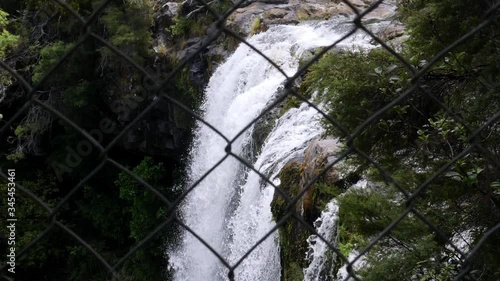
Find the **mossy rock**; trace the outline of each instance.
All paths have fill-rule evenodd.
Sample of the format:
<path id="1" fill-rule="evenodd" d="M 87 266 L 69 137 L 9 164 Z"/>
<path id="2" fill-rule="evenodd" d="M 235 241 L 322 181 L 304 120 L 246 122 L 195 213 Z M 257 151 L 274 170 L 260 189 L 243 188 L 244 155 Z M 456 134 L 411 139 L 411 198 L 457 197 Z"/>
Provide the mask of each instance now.
<path id="1" fill-rule="evenodd" d="M 298 98 L 295 96 L 288 96 L 285 101 L 284 106 L 281 108 L 280 115 L 282 115 L 292 108 L 299 108 L 303 101 Z"/>
<path id="2" fill-rule="evenodd" d="M 300 164 L 296 162 L 291 162 L 283 167 L 279 175 L 281 182 L 279 186 L 288 196 L 292 198 L 295 197 L 299 190 L 299 185 L 301 177 L 301 170 L 302 168 Z M 285 199 L 278 193 L 280 192 L 275 192 L 273 200 L 271 204 L 271 209 L 274 219 L 278 221 L 285 216 L 287 209 L 287 204 Z"/>
<path id="3" fill-rule="evenodd" d="M 281 113 L 281 109 L 283 106 L 283 101 L 271 109 L 255 122 L 254 128 L 252 132 L 252 137 L 254 149 L 254 155 L 258 155 L 260 152 L 265 140 L 274 127 L 276 121 L 279 117 Z"/>
<path id="4" fill-rule="evenodd" d="M 282 281 L 294 281 L 303 280 L 303 274 L 302 269 L 308 267 L 307 260 L 304 258 L 308 248 L 307 239 L 311 234 L 306 227 L 297 220 L 291 217 L 279 228 L 281 252 L 280 252 L 282 268 Z"/>
<path id="5" fill-rule="evenodd" d="M 288 281 L 302 281 L 304 280 L 304 276 L 303 269 L 300 265 L 294 262 L 292 262 L 289 266 L 284 269 L 282 279 Z"/>
<path id="6" fill-rule="evenodd" d="M 292 216 L 282 223 L 279 230 L 280 236 L 280 241 L 282 272 L 282 281 L 290 281 L 303 280 L 303 269 L 307 267 L 308 263 L 305 257 L 308 250 L 307 238 L 312 234 L 307 226 L 312 226 L 314 221 L 318 218 L 328 202 L 346 191 L 347 187 L 358 181 L 360 177 L 355 173 L 349 173 L 343 177 L 336 168 L 328 171 L 317 178 L 315 182 L 295 205 L 289 206 L 287 201 L 277 191 L 271 204 L 271 208 L 274 219 L 278 222 L 285 217 L 291 210 L 301 215 L 301 222 Z M 279 177 L 281 181 L 280 188 L 286 195 L 293 199 L 308 185 L 310 181 L 318 176 L 326 166 L 329 158 L 334 152 L 325 149 L 331 143 L 324 140 L 320 143 L 311 144 L 305 155 L 305 159 L 298 162 L 291 162 L 284 166 L 280 172 Z M 352 248 L 351 241 L 347 241 L 343 247 L 344 252 Z M 332 256 L 330 260 L 335 260 L 337 256 Z"/>
<path id="7" fill-rule="evenodd" d="M 302 269 L 307 266 L 306 262 L 304 258 L 307 250 L 307 244 L 306 240 L 310 234 L 306 227 L 291 216 L 282 225 L 279 230 L 280 233 L 281 259 L 283 270 L 282 280 L 291 281 L 296 281 L 303 280 L 303 274 Z M 279 187 L 292 199 L 299 193 L 300 187 L 300 183 L 302 176 L 302 165 L 296 162 L 292 162 L 284 166 L 280 173 L 281 183 Z M 276 221 L 280 220 L 289 212 L 290 208 L 284 198 L 276 192 L 271 207 L 272 213 Z M 293 210 L 301 210 L 296 206 L 292 206 Z"/>

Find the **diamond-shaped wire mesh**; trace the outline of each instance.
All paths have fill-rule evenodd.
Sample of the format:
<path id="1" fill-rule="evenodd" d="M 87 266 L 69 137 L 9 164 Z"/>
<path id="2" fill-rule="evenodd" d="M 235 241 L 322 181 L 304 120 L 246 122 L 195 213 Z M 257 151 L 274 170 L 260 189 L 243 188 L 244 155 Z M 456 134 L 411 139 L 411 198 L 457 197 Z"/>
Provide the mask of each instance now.
<path id="1" fill-rule="evenodd" d="M 45 202 L 28 188 L 17 183 L 17 190 L 37 208 L 42 208 L 46 213 L 46 230 L 35 234 L 17 254 L 17 259 L 21 259 L 41 241 L 52 235 L 68 235 L 94 255 L 97 262 L 106 268 L 109 274 L 108 279 L 117 280 L 130 280 L 121 274 L 120 269 L 134 254 L 167 228 L 174 224 L 193 235 L 216 256 L 227 269 L 230 280 L 238 279 L 235 270 L 262 242 L 289 222 L 293 222 L 320 238 L 338 256 L 338 260 L 345 265 L 347 273 L 346 279 L 362 280 L 358 271 L 363 271 L 358 265 L 375 248 L 398 243 L 409 251 L 416 251 L 395 238 L 392 233 L 400 228 L 404 228 L 407 221 L 417 221 L 429 229 L 435 240 L 439 240 L 443 249 L 455 257 L 458 264 L 453 275 L 436 278 L 431 275 L 416 277 L 416 272 L 408 272 L 408 280 L 483 280 L 472 260 L 486 242 L 500 231 L 500 223 L 496 222 L 488 228 L 482 230 L 471 250 L 465 252 L 452 241 L 450 233 L 444 233 L 434 219 L 428 218 L 429 209 L 425 209 L 420 200 L 440 188 L 440 179 L 448 173 L 452 167 L 473 153 L 478 155 L 494 170 L 500 170 L 498 151 L 492 152 L 484 143 L 483 134 L 492 134 L 500 116 L 499 110 L 482 122 L 482 127 L 475 128 L 463 121 L 460 112 L 455 112 L 447 106 L 447 101 L 435 95 L 426 85 L 426 79 L 440 79 L 431 75 L 434 67 L 449 56 L 455 56 L 454 50 L 465 42 L 472 41 L 485 29 L 499 28 L 497 23 L 500 1 L 484 1 L 487 8 L 482 19 L 477 26 L 470 26 L 468 33 L 462 34 L 450 45 L 442 46 L 441 51 L 430 60 L 423 62 L 417 67 L 401 54 L 400 50 L 390 46 L 367 27 L 363 18 L 382 4 L 383 0 L 375 1 L 365 10 L 347 0 L 341 0 L 355 15 L 352 20 L 353 29 L 340 39 L 317 53 L 310 59 L 292 76 L 288 76 L 280 66 L 226 25 L 227 18 L 240 7 L 247 4 L 244 0 L 240 1 L 222 15 L 216 12 L 209 2 L 198 0 L 199 5 L 216 19 L 215 25 L 218 30 L 213 36 L 203 41 L 196 52 L 190 54 L 170 72 L 162 77 L 153 75 L 127 54 L 116 47 L 107 39 L 93 30 L 100 14 L 105 13 L 113 1 L 103 1 L 91 15 L 81 16 L 74 7 L 63 0 L 50 0 L 55 2 L 71 16 L 80 31 L 78 39 L 42 77 L 33 85 L 6 61 L 0 61 L 1 68 L 11 75 L 17 86 L 22 87 L 27 103 L 1 126 L 1 139 L 5 138 L 11 127 L 33 107 L 37 107 L 80 135 L 98 152 L 99 163 L 57 202 Z M 188 63 L 220 36 L 231 37 L 254 50 L 286 76 L 282 98 L 270 103 L 264 110 L 233 138 L 229 138 L 217 129 L 217 124 L 209 124 L 196 111 L 169 92 L 169 85 Z M 176 211 L 189 193 L 227 158 L 234 158 L 259 175 L 263 181 L 273 186 L 286 205 L 285 214 L 277 220 L 276 225 L 235 264 L 231 264 L 200 236 L 176 216 Z M 119 59 L 124 66 L 130 68 L 152 82 L 148 90 L 156 93 L 156 98 L 143 108 L 139 108 L 137 115 L 129 120 L 121 131 L 105 145 L 90 132 L 83 129 L 64 112 L 53 107 L 45 96 L 39 93 L 72 57 L 80 55 L 89 40 L 96 42 Z M 112 157 L 111 151 L 125 135 L 156 107 L 165 101 L 207 126 L 227 142 L 225 149 L 226 155 L 175 198 L 167 198 L 163 193 Z M 337 120 L 319 107 L 309 98 L 299 93 L 294 85 L 308 70 L 340 43 L 358 31 L 364 32 L 409 73 L 410 85 L 399 91 L 397 97 L 380 107 L 367 118 L 361 121 L 354 130 L 347 130 L 341 120 Z M 290 196 L 283 186 L 278 186 L 243 157 L 232 151 L 232 144 L 251 127 L 285 99 L 292 97 L 307 103 L 316 109 L 332 127 L 343 135 L 345 146 L 336 159 L 326 165 L 294 196 Z M 397 217 L 384 218 L 387 223 L 378 227 L 379 231 L 372 236 L 367 243 L 351 256 L 330 240 L 325 238 L 294 208 L 315 185 L 323 177 L 335 166 L 353 157 L 360 159 L 374 171 L 397 194 L 401 211 Z M 64 212 L 68 212 L 68 206 L 76 194 L 84 189 L 88 181 L 110 167 L 117 169 L 133 178 L 148 192 L 159 199 L 166 207 L 165 211 L 167 219 L 157 226 L 145 237 L 120 257 L 107 257 L 100 254 L 84 236 L 73 231 L 71 226 L 58 218 Z M 466 133 L 466 145 L 452 155 L 448 161 L 431 176 L 418 180 L 418 186 L 407 186 L 400 175 L 394 176 L 376 157 L 356 143 L 362 135 L 369 133 L 368 128 L 379 121 L 388 112 L 398 108 L 411 98 L 432 104 L 443 111 L 447 119 L 461 126 Z M 2 278 L 13 281 L 15 276 L 7 272 L 8 264 L 2 264 Z M 0 174 L 4 181 L 9 182 L 8 167 L 2 167 Z M 480 194 L 484 200 L 498 200 L 495 194 Z M 416 260 L 415 268 L 419 267 L 421 261 Z M 490 272 L 496 269 L 483 269 Z"/>

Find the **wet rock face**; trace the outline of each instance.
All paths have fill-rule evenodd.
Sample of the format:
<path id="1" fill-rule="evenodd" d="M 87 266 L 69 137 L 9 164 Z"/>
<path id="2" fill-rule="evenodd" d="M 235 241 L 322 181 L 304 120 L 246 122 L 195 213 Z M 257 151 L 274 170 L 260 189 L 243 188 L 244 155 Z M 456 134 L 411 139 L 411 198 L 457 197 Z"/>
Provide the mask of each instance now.
<path id="1" fill-rule="evenodd" d="M 133 152 L 139 152 L 151 155 L 157 155 L 166 157 L 174 160 L 178 160 L 180 156 L 180 152 L 184 150 L 189 136 L 189 129 L 176 121 L 176 117 L 179 113 L 177 108 L 166 101 L 162 100 L 152 109 L 150 113 L 135 124 L 120 140 L 119 145 L 124 149 Z"/>
<path id="2" fill-rule="evenodd" d="M 260 18 L 263 29 L 274 24 L 292 24 L 307 20 L 324 20 L 329 19 L 334 16 L 346 16 L 355 14 L 355 10 L 362 11 L 377 1 L 373 0 L 350 0 L 351 6 L 346 5 L 345 3 L 339 0 L 335 1 L 329 0 L 270 0 L 266 1 L 247 1 L 228 18 L 227 26 L 243 35 L 247 35 L 251 33 L 252 24 L 256 18 Z M 363 17 L 366 20 L 387 19 L 395 15 L 394 5 L 383 3 Z"/>
<path id="3" fill-rule="evenodd" d="M 305 189 L 307 190 L 295 206 L 295 211 L 306 219 L 307 222 L 312 223 L 318 216 L 321 211 L 315 199 L 316 185 L 309 186 L 312 181 L 316 179 L 315 183 L 325 184 L 331 186 L 337 185 L 343 178 L 335 167 L 330 168 L 317 179 L 316 178 L 324 169 L 336 159 L 340 151 L 340 146 L 338 140 L 330 138 L 326 139 L 316 139 L 311 142 L 305 152 L 303 158 L 292 161 L 285 166 L 280 173 L 281 186 L 288 194 L 291 198 L 295 197 Z M 272 204 L 280 204 L 280 200 L 276 193 Z M 279 213 L 275 213 L 276 217 L 280 217 Z"/>
<path id="4" fill-rule="evenodd" d="M 301 190 L 306 188 L 307 190 L 302 198 L 301 197 L 303 215 L 306 220 L 310 222 L 314 221 L 319 215 L 321 211 L 318 207 L 314 199 L 315 190 L 314 186 L 309 187 L 309 183 L 315 179 L 317 175 L 321 173 L 325 167 L 335 160 L 335 157 L 338 152 L 339 145 L 337 140 L 333 139 L 325 139 L 321 140 L 316 140 L 312 142 L 306 150 L 304 162 L 302 163 L 303 168 L 301 180 L 299 185 Z M 336 169 L 332 167 L 325 172 L 319 182 L 329 185 L 335 185 L 341 179 Z"/>
<path id="5" fill-rule="evenodd" d="M 282 101 L 277 104 L 270 110 L 267 112 L 260 118 L 255 122 L 253 132 L 252 130 L 253 150 L 254 156 L 259 154 L 264 143 L 267 137 L 274 127 L 278 118 L 280 117 L 282 109 L 284 105 L 284 101 Z M 279 94 L 277 96 L 281 96 L 285 91 L 281 89 Z M 268 106 L 275 101 L 273 100 L 268 102 Z"/>
<path id="6" fill-rule="evenodd" d="M 245 7 L 253 3 L 257 2 L 269 4 L 285 4 L 289 2 L 289 0 L 246 0 L 241 6 L 241 7 Z M 241 1 L 238 0 L 230 0 L 234 3 L 232 4 L 236 4 Z"/>
<path id="7" fill-rule="evenodd" d="M 283 167 L 279 176 L 281 183 L 279 187 L 283 192 L 291 198 L 295 198 L 306 188 L 308 189 L 293 207 L 293 210 L 288 209 L 288 205 L 285 199 L 276 191 L 271 205 L 271 209 L 275 220 L 278 221 L 284 217 L 288 212 L 293 211 L 302 218 L 305 223 L 312 225 L 321 212 L 318 207 L 314 197 L 317 197 L 317 185 L 309 186 L 309 184 L 327 164 L 334 160 L 339 151 L 338 141 L 334 139 L 318 139 L 311 142 L 305 152 L 303 158 L 293 160 Z M 280 229 L 280 238 L 282 273 L 282 280 L 286 281 L 297 280 L 297 276 L 302 276 L 302 268 L 307 267 L 307 262 L 304 258 L 304 254 L 307 250 L 308 245 L 306 241 L 310 234 L 306 226 L 297 220 L 290 219 L 285 221 Z M 323 176 L 317 182 L 335 186 L 340 179 L 339 173 L 335 169 L 331 169 Z"/>

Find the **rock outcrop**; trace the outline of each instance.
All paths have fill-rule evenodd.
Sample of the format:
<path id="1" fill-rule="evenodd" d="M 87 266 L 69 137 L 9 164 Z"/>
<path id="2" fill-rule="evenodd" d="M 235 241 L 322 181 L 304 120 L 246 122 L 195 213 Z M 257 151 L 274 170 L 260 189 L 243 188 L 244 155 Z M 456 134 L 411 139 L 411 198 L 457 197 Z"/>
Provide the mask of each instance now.
<path id="1" fill-rule="evenodd" d="M 176 1 L 160 0 L 155 6 L 154 50 L 156 54 L 155 64 L 161 64 L 171 59 L 182 62 L 194 55 L 187 66 L 188 70 L 189 84 L 200 92 L 205 87 L 213 64 L 228 56 L 237 45 L 239 41 L 221 32 L 213 22 L 206 26 L 204 34 L 186 36 L 180 40 L 176 40 L 172 35 L 170 29 L 181 18 L 190 15 L 190 22 L 196 17 L 205 17 L 199 12 L 191 14 L 201 6 L 195 1 Z M 244 3 L 227 18 L 226 25 L 243 37 L 264 30 L 273 24 L 294 24 L 310 20 L 323 20 L 338 16 L 347 16 L 355 14 L 355 10 L 361 11 L 373 4 L 376 0 L 350 0 L 351 6 L 347 5 L 341 0 L 249 0 Z M 175 121 L 177 113 L 169 106 L 154 108 L 146 121 L 138 123 L 123 139 L 122 143 L 124 148 L 151 154 L 171 155 L 178 151 L 182 150 L 184 141 L 189 136 L 189 129 Z M 281 113 L 281 106 L 272 110 L 256 123 L 254 132 L 255 152 L 259 150 L 276 119 Z M 371 23 L 383 20 L 392 19 L 396 12 L 395 5 L 388 5 L 385 1 L 375 9 L 363 17 L 364 22 Z M 384 28 L 373 30 L 375 34 L 385 41 L 400 37 L 405 29 L 395 21 Z M 312 50 L 303 55 L 302 61 L 306 61 L 315 54 L 316 50 Z M 308 206 L 307 195 L 304 200 Z"/>
<path id="2" fill-rule="evenodd" d="M 284 1 L 249 1 L 242 7 L 236 10 L 228 19 L 227 25 L 238 32 L 243 35 L 249 35 L 252 31 L 252 24 L 256 18 L 260 19 L 262 29 L 274 24 L 293 24 L 308 20 L 324 20 L 329 19 L 335 16 L 346 16 L 353 15 L 358 11 L 363 11 L 377 1 L 373 0 L 351 0 L 352 6 L 349 6 L 342 1 L 320 0 L 286 0 Z M 364 20 L 388 19 L 395 15 L 394 5 L 389 5 L 382 2 L 379 6 L 363 17 Z"/>
<path id="3" fill-rule="evenodd" d="M 295 280 L 303 274 L 302 268 L 308 267 L 303 256 L 307 249 L 307 239 L 311 233 L 306 224 L 313 228 L 313 223 L 320 215 L 322 209 L 331 198 L 341 193 L 350 185 L 360 180 L 356 175 L 342 172 L 337 164 L 323 172 L 331 163 L 336 160 L 341 149 L 337 139 L 314 139 L 306 150 L 302 159 L 289 162 L 280 172 L 281 183 L 279 187 L 292 199 L 303 193 L 294 206 L 290 207 L 283 197 L 276 191 L 271 207 L 274 218 L 277 222 L 288 214 L 292 210 L 302 219 L 302 223 L 293 218 L 286 220 L 280 230 L 280 237 L 282 273 L 282 281 L 288 281 Z"/>

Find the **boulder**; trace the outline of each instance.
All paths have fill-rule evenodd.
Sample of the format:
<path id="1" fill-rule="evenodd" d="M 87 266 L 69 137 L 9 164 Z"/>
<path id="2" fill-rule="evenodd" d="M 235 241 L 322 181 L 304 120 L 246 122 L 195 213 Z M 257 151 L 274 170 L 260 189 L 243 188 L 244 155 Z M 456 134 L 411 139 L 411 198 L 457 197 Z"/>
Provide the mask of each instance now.
<path id="1" fill-rule="evenodd" d="M 284 166 L 280 172 L 279 176 L 281 181 L 280 188 L 292 199 L 296 197 L 318 173 L 328 160 L 330 156 L 334 156 L 338 151 L 338 142 L 334 139 L 319 139 L 311 142 L 305 153 L 304 159 L 291 161 Z M 298 280 L 297 275 L 301 281 L 302 268 L 308 267 L 307 260 L 302 257 L 307 250 L 308 245 L 306 241 L 310 234 L 306 226 L 297 220 L 293 219 L 287 219 L 280 228 L 280 252 L 282 268 L 282 280 Z M 292 209 L 311 226 L 319 215 L 320 211 L 316 211 L 316 215 L 309 214 L 314 207 L 312 195 L 308 194 L 315 189 L 311 187 L 301 198 Z M 276 191 L 271 206 L 274 219 L 278 221 L 284 217 L 289 211 L 287 202 Z M 337 173 L 333 170 L 327 173 L 329 178 L 333 181 L 338 179 Z"/>
<path id="2" fill-rule="evenodd" d="M 314 198 L 315 190 L 314 186 L 309 187 L 310 184 L 322 171 L 326 167 L 334 160 L 336 155 L 340 152 L 340 147 L 337 139 L 328 139 L 313 140 L 305 152 L 305 158 L 302 166 L 303 168 L 302 175 L 299 186 L 300 186 L 300 191 L 307 188 L 307 190 L 301 199 L 302 204 L 302 215 L 308 222 L 313 222 L 320 213 L 320 211 L 316 206 Z M 340 177 L 334 166 L 325 172 L 320 182 L 330 185 L 335 185 L 340 179 Z"/>
<path id="3" fill-rule="evenodd" d="M 356 13 L 352 8 L 341 1 L 321 0 L 304 0 L 274 1 L 270 0 L 268 1 L 247 1 L 232 14 L 228 17 L 227 26 L 244 36 L 251 34 L 251 26 L 255 18 L 260 18 L 263 26 L 269 26 L 275 24 L 293 24 L 308 20 L 322 20 L 329 19 L 335 16 L 348 16 Z M 394 1 L 390 1 L 390 3 L 382 3 L 369 13 L 363 17 L 364 20 L 387 19 L 394 16 L 396 11 Z M 351 0 L 350 2 L 354 8 L 360 12 L 366 9 L 372 4 L 376 2 L 375 0 Z"/>
<path id="4" fill-rule="evenodd" d="M 179 3 L 175 2 L 168 2 L 161 6 L 164 11 L 165 15 L 171 17 L 171 18 L 175 17 L 179 14 L 181 7 L 181 6 Z"/>
<path id="5" fill-rule="evenodd" d="M 389 41 L 399 37 L 403 36 L 405 30 L 403 24 L 393 23 L 384 28 L 379 30 L 374 34 L 384 41 Z"/>

